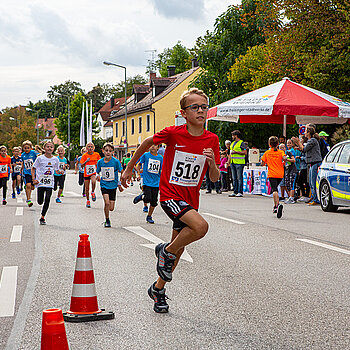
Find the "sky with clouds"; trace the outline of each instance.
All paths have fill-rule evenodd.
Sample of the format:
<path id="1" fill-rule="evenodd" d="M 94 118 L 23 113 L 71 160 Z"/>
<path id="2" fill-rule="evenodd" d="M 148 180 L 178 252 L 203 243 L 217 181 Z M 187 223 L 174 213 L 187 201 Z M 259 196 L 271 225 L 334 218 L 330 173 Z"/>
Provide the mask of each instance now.
<path id="1" fill-rule="evenodd" d="M 120 0 L 104 0 L 100 1 L 82 0 L 62 0 L 58 1 L 48 0 L 0 0 L 0 110 L 7 106 L 26 105 L 29 100 L 35 102 L 46 97 L 46 93 L 50 86 L 62 83 L 68 80 L 80 82 L 84 90 L 88 91 L 99 82 L 114 84 L 124 79 L 124 71 L 115 67 L 108 67 L 102 64 L 103 61 L 111 61 L 127 67 L 127 75 L 144 74 L 147 61 L 150 57 L 148 50 L 156 50 L 159 54 L 166 48 L 174 46 L 179 40 L 188 48 L 193 47 L 197 38 L 213 28 L 216 18 L 227 9 L 230 4 L 238 4 L 239 0 L 137 0 L 130 1 Z"/>

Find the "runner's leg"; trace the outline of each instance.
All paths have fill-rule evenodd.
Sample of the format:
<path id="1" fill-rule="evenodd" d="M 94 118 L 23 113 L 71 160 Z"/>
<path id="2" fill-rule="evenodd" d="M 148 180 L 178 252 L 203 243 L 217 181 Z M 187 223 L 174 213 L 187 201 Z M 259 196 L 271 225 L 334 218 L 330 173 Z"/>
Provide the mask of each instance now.
<path id="1" fill-rule="evenodd" d="M 110 203 L 109 198 L 109 194 L 105 194 L 107 193 L 103 194 L 104 204 L 104 210 L 105 218 L 108 219 L 109 219 Z"/>
<path id="2" fill-rule="evenodd" d="M 42 216 L 42 218 L 44 218 L 46 214 L 49 207 L 51 197 L 53 189 L 51 188 L 43 188 L 44 190 L 45 196 L 44 203 L 41 214 Z"/>
<path id="3" fill-rule="evenodd" d="M 89 201 L 89 194 L 90 182 L 90 178 L 88 179 L 84 179 L 85 189 L 86 200 Z"/>
<path id="4" fill-rule="evenodd" d="M 92 189 L 90 190 L 93 192 L 95 192 L 96 184 L 96 176 L 94 175 L 92 175 L 91 178 Z"/>

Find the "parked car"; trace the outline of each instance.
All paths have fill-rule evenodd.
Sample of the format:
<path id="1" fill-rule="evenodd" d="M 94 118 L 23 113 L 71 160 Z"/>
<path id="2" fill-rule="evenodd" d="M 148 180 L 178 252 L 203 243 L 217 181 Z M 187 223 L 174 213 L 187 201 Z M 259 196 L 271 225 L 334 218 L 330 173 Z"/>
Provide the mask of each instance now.
<path id="1" fill-rule="evenodd" d="M 318 199 L 320 200 L 322 210 L 327 211 L 336 211 L 339 206 L 350 206 L 350 140 L 348 140 L 337 144 L 329 151 L 322 163 L 319 170 L 316 183 Z"/>

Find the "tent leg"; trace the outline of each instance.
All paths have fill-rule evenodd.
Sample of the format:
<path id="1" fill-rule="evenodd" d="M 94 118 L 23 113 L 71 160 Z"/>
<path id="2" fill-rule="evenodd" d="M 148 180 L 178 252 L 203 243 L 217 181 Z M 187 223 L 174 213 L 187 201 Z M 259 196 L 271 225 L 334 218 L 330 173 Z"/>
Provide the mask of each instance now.
<path id="1" fill-rule="evenodd" d="M 287 121 L 287 117 L 285 114 L 283 117 L 283 136 L 286 137 L 286 133 Z"/>

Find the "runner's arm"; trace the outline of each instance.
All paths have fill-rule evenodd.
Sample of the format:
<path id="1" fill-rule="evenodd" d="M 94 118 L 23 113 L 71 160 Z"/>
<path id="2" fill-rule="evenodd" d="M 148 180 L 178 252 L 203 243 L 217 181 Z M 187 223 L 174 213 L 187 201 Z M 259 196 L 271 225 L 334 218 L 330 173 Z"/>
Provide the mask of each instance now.
<path id="1" fill-rule="evenodd" d="M 33 182 L 34 185 L 40 183 L 38 182 L 40 181 L 36 180 L 35 176 L 35 172 L 36 168 L 33 166 L 31 169 L 31 174 Z"/>
<path id="2" fill-rule="evenodd" d="M 209 175 L 210 179 L 212 182 L 216 182 L 219 180 L 220 176 L 220 172 L 217 164 L 215 164 L 215 160 L 214 151 L 210 148 L 203 150 L 203 153 L 206 157 L 208 163 L 209 169 Z"/>
<path id="3" fill-rule="evenodd" d="M 144 153 L 154 144 L 153 141 L 153 136 L 149 136 L 151 137 L 146 138 L 137 149 L 128 164 L 121 177 L 121 182 L 122 186 L 127 187 L 128 187 L 127 182 L 131 179 L 132 175 L 132 171 L 137 161 L 141 156 Z"/>

